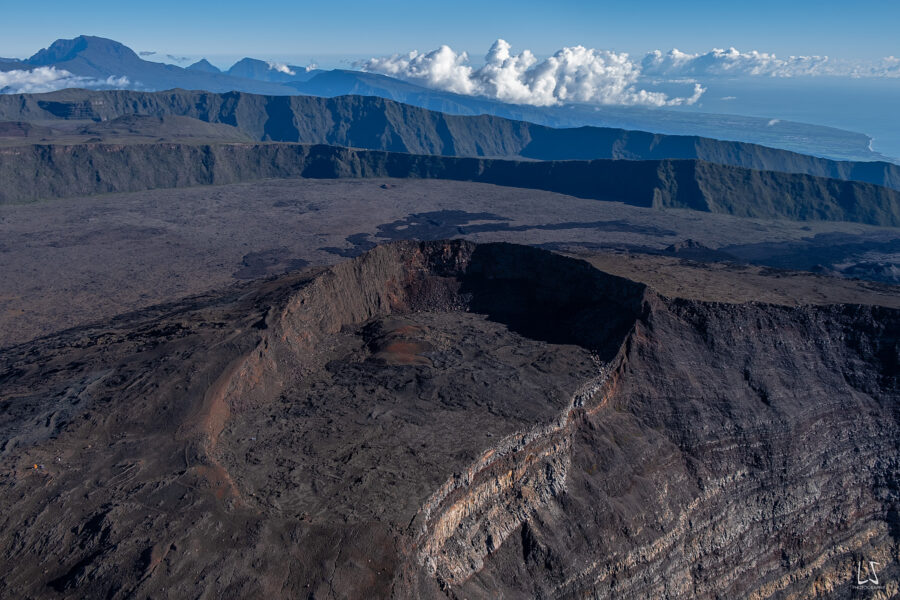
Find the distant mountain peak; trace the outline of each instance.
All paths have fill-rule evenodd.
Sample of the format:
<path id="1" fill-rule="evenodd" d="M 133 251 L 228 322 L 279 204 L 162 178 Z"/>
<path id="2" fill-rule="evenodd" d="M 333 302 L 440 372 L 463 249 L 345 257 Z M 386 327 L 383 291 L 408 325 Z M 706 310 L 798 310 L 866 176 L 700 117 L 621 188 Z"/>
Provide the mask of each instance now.
<path id="1" fill-rule="evenodd" d="M 217 92 L 240 90 L 257 93 L 286 95 L 294 92 L 293 88 L 282 86 L 280 82 L 293 79 L 280 71 L 269 69 L 268 63 L 260 61 L 266 72 L 279 77 L 260 77 L 255 81 L 227 76 L 204 59 L 194 64 L 188 69 L 175 65 L 145 60 L 130 48 L 119 42 L 101 37 L 83 35 L 70 39 L 59 39 L 21 63 L 0 62 L 0 72 L 16 69 L 27 69 L 35 67 L 54 67 L 81 78 L 89 86 L 137 88 L 147 90 L 176 89 L 201 89 Z M 9 91 L 0 86 L 0 94 Z"/>
<path id="2" fill-rule="evenodd" d="M 186 67 L 187 70 L 198 71 L 212 73 L 221 73 L 220 69 L 210 63 L 207 59 L 204 58 Z"/>
<path id="3" fill-rule="evenodd" d="M 229 74 L 236 74 L 239 76 L 245 76 L 255 74 L 264 73 L 273 70 L 272 65 L 268 62 L 261 60 L 248 57 L 245 57 L 235 63 L 228 71 Z"/>
<path id="4" fill-rule="evenodd" d="M 229 70 L 242 67 L 249 66 L 268 68 L 268 63 L 261 60 L 248 57 L 244 57 L 236 62 Z"/>
<path id="5" fill-rule="evenodd" d="M 227 75 L 249 79 L 272 82 L 301 81 L 311 78 L 310 70 L 304 67 L 245 57 L 237 62 L 227 71 Z"/>
<path id="6" fill-rule="evenodd" d="M 125 45 L 110 39 L 99 37 L 82 35 L 72 39 L 57 39 L 49 48 L 41 49 L 25 62 L 37 66 L 44 66 L 72 60 L 84 54 L 99 55 L 111 58 L 140 60 L 137 54 Z"/>

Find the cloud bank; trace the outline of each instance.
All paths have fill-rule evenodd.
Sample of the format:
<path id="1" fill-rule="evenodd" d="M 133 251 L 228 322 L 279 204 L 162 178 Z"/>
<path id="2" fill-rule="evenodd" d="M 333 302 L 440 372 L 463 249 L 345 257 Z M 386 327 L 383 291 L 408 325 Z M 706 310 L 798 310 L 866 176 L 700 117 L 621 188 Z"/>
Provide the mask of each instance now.
<path id="1" fill-rule="evenodd" d="M 675 49 L 665 53 L 658 50 L 648 53 L 641 62 L 643 76 L 675 78 L 712 77 L 751 77 L 758 76 L 781 77 L 811 77 L 824 76 L 847 77 L 900 77 L 900 60 L 892 56 L 873 62 L 858 62 L 832 59 L 827 56 L 792 56 L 780 58 L 773 54 L 755 51 L 742 52 L 732 47 L 728 49 L 714 49 L 704 54 L 688 54 Z"/>
<path id="2" fill-rule="evenodd" d="M 40 93 L 53 91 L 66 88 L 86 88 L 93 89 L 126 88 L 131 86 L 129 79 L 125 77 L 110 77 L 104 80 L 77 76 L 68 71 L 51 67 L 40 67 L 30 70 L 17 70 L 0 72 L 0 93 Z"/>
<path id="3" fill-rule="evenodd" d="M 528 50 L 512 55 L 509 43 L 500 39 L 493 44 L 485 58 L 485 65 L 477 69 L 470 65 L 467 52 L 458 53 L 446 45 L 427 53 L 412 52 L 358 62 L 356 66 L 364 70 L 420 83 L 427 87 L 461 94 L 484 96 L 510 103 L 546 106 L 572 102 L 599 104 L 670 106 L 695 103 L 705 91 L 698 83 L 689 97 L 671 97 L 664 93 L 640 89 L 637 84 L 642 67 L 630 60 L 627 54 L 576 46 L 563 48 L 547 59 L 539 60 Z"/>
<path id="4" fill-rule="evenodd" d="M 829 59 L 823 56 L 792 56 L 785 59 L 781 59 L 772 54 L 755 51 L 741 52 L 732 47 L 727 50 L 715 49 L 703 54 L 688 54 L 675 49 L 665 53 L 658 50 L 648 53 L 641 62 L 642 72 L 645 76 L 678 77 L 720 77 L 759 76 L 764 75 L 780 77 L 824 75 Z"/>
<path id="5" fill-rule="evenodd" d="M 755 51 L 743 52 L 735 48 L 711 50 L 705 53 L 690 54 L 674 49 L 667 52 L 657 50 L 646 54 L 640 61 L 632 60 L 628 54 L 576 46 L 563 48 L 548 58 L 539 61 L 528 49 L 514 55 L 507 41 L 499 39 L 490 48 L 481 67 L 471 66 L 468 53 L 459 53 L 446 45 L 425 54 L 416 51 L 357 62 L 354 66 L 363 70 L 415 82 L 426 87 L 460 94 L 482 96 L 511 103 L 545 106 L 574 102 L 578 103 L 661 106 L 691 105 L 697 102 L 705 91 L 700 82 L 717 78 L 756 77 L 803 77 L 826 76 L 849 77 L 900 77 L 900 58 L 892 56 L 870 63 L 837 60 L 824 56 L 792 56 L 782 58 L 770 53 Z M 643 89 L 649 85 L 685 81 L 694 84 L 693 93 L 684 97 L 672 97 L 662 92 Z"/>
<path id="6" fill-rule="evenodd" d="M 889 77 L 900 78 L 900 58 L 892 56 L 889 56 L 884 58 L 879 62 L 870 70 L 868 72 L 867 76 L 882 77 Z"/>

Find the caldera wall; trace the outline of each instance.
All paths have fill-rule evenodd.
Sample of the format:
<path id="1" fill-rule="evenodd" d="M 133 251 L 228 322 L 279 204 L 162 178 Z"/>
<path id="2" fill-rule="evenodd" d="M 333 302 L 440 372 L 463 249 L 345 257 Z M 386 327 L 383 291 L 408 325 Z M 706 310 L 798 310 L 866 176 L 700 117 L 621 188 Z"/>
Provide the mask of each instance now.
<path id="1" fill-rule="evenodd" d="M 120 145 L 111 144 L 39 145 L 0 148 L 0 177 L 5 182 L 0 192 L 0 204 L 118 192 L 242 182 L 271 178 L 428 178 L 478 182 L 551 191 L 580 197 L 654 208 L 681 208 L 743 216 L 776 219 L 848 221 L 887 226 L 900 226 L 900 192 L 872 184 L 785 173 L 759 171 L 692 160 L 611 160 L 538 162 L 461 158 L 291 144 L 236 144 L 202 145 L 160 143 Z"/>

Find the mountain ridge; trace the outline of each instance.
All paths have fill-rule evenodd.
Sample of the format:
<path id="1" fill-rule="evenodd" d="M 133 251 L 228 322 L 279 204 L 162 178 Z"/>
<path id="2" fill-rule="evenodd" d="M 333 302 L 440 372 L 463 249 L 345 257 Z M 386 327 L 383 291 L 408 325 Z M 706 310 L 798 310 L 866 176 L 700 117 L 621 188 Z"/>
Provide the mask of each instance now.
<path id="1" fill-rule="evenodd" d="M 750 217 L 848 221 L 895 227 L 900 226 L 900 192 L 866 183 L 740 168 L 693 160 L 669 160 L 517 161 L 421 155 L 329 146 L 279 143 L 214 145 L 159 143 L 155 144 L 112 144 L 40 145 L 0 148 L 0 176 L 7 184 L 0 192 L 0 203 L 30 201 L 38 199 L 281 178 L 402 177 L 448 179 L 546 190 L 589 199 L 617 201 L 637 206 L 660 208 L 681 208 Z"/>
<path id="2" fill-rule="evenodd" d="M 106 120 L 133 114 L 155 116 L 171 114 L 235 126 L 256 140 L 337 145 L 369 149 L 456 156 L 521 157 L 542 160 L 583 159 L 695 159 L 740 167 L 861 181 L 900 190 L 900 166 L 885 162 L 863 162 L 835 161 L 742 142 L 730 142 L 695 136 L 671 136 L 644 132 L 590 127 L 558 129 L 486 115 L 474 116 L 449 115 L 377 97 L 347 96 L 334 98 L 265 96 L 236 92 L 221 94 L 180 90 L 161 92 L 67 90 L 45 94 L 0 95 L 0 122 L 57 119 Z"/>
<path id="3" fill-rule="evenodd" d="M 381 74 L 342 69 L 321 72 L 307 82 L 292 82 L 287 85 L 307 94 L 331 97 L 351 94 L 377 96 L 435 111 L 464 116 L 484 114 L 558 128 L 589 126 L 648 131 L 668 135 L 695 135 L 724 140 L 766 145 L 790 151 L 842 160 L 891 160 L 872 151 L 870 136 L 826 126 L 814 125 L 815 134 L 811 135 L 807 124 L 785 120 L 771 120 L 732 114 L 692 113 L 651 107 L 606 105 L 602 106 L 571 104 L 541 107 L 524 104 L 510 104 L 484 97 L 464 95 L 432 89 Z M 848 137 L 858 136 L 852 143 Z M 844 147 L 849 142 L 853 147 Z"/>
<path id="4" fill-rule="evenodd" d="M 318 74 L 319 70 L 293 65 L 275 65 L 266 61 L 245 57 L 232 65 L 225 73 L 231 76 L 262 81 L 282 83 L 293 82 L 305 82 Z"/>
<path id="5" fill-rule="evenodd" d="M 145 89 L 165 89 L 179 86 L 221 92 L 243 89 L 260 93 L 281 94 L 295 93 L 292 88 L 286 88 L 276 83 L 233 77 L 222 73 L 196 69 L 188 70 L 177 66 L 145 60 L 125 45 L 107 38 L 83 35 L 70 39 L 59 39 L 20 63 L 4 63 L 4 70 L 21 69 L 25 67 L 53 67 L 67 71 L 78 76 L 100 80 L 127 77 L 130 85 Z"/>
<path id="6" fill-rule="evenodd" d="M 184 68 L 188 70 L 204 71 L 212 73 L 220 73 L 222 72 L 217 66 L 212 65 L 207 59 L 203 58 Z"/>
<path id="7" fill-rule="evenodd" d="M 509 104 L 484 97 L 466 96 L 428 89 L 392 77 L 357 71 L 337 70 L 325 72 L 298 67 L 287 67 L 294 75 L 279 72 L 266 62 L 248 58 L 250 68 L 240 73 L 249 77 L 238 77 L 208 69 L 190 69 L 144 60 L 118 41 L 92 36 L 80 36 L 69 40 L 58 40 L 22 63 L 0 62 L 0 70 L 18 70 L 37 67 L 29 61 L 66 70 L 78 76 L 104 81 L 111 77 L 118 81 L 117 85 L 135 89 L 162 90 L 175 88 L 208 90 L 214 92 L 240 91 L 276 95 L 295 95 L 299 93 L 330 97 L 352 93 L 384 97 L 433 110 L 462 115 L 488 114 L 556 127 L 569 127 L 586 125 L 648 130 L 666 134 L 695 135 L 765 144 L 790 150 L 842 159 L 867 160 L 885 158 L 871 151 L 869 136 L 828 127 L 780 120 L 776 123 L 764 118 L 700 113 L 696 114 L 655 108 L 567 104 L 556 108 Z"/>

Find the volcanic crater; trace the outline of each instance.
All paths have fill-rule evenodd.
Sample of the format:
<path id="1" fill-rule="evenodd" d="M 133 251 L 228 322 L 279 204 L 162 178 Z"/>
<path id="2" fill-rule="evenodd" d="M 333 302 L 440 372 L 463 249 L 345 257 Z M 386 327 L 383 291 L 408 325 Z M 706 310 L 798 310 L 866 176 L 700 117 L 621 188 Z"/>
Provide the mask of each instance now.
<path id="1" fill-rule="evenodd" d="M 759 303 L 727 304 L 665 297 L 640 284 L 601 272 L 584 262 L 528 247 L 455 241 L 389 243 L 329 269 L 284 275 L 120 317 L 110 324 L 74 329 L 13 347 L 0 360 L 2 457 L 7 468 L 0 478 L 0 524 L 16 534 L 0 540 L 3 595 L 147 597 L 213 594 L 222 597 L 524 597 L 764 597 L 844 590 L 849 584 L 844 572 L 862 552 L 889 565 L 897 547 L 900 311 L 876 306 L 844 305 L 787 307 Z M 887 567 L 884 579 L 897 581 L 896 567 Z"/>

